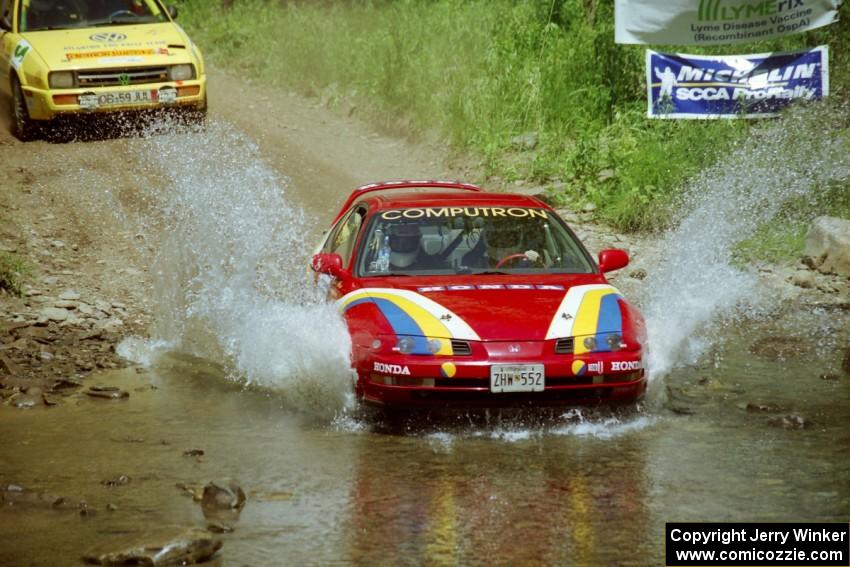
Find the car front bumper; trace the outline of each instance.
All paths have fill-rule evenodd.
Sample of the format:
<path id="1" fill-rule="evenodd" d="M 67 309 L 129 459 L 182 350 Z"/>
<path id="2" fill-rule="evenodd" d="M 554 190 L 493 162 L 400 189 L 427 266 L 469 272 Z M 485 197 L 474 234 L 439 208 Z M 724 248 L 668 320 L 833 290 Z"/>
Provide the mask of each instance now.
<path id="1" fill-rule="evenodd" d="M 454 406 L 479 407 L 544 406 L 625 402 L 632 402 L 641 398 L 646 391 L 647 380 L 641 351 L 621 351 L 582 355 L 502 356 L 480 357 L 434 357 L 394 355 L 386 356 L 368 354 L 358 357 L 356 390 L 359 397 L 369 404 L 388 407 L 413 408 L 428 408 Z M 544 364 L 545 386 L 541 392 L 492 392 L 490 385 L 491 367 L 495 364 Z M 442 368 L 447 362 L 453 366 L 453 376 L 447 377 Z M 576 372 L 574 364 L 577 360 L 585 364 L 580 372 Z"/>
<path id="2" fill-rule="evenodd" d="M 23 90 L 30 118 L 34 120 L 49 120 L 61 116 L 148 110 L 164 108 L 188 108 L 203 111 L 206 107 L 206 79 L 202 76 L 200 79 L 188 81 L 138 84 L 134 85 L 68 89 L 41 89 L 25 86 Z"/>

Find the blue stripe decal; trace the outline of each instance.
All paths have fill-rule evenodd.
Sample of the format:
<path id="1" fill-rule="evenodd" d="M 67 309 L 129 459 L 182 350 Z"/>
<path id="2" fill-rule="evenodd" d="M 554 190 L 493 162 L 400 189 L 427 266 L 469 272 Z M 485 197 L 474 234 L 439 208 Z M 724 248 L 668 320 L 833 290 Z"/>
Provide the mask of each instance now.
<path id="1" fill-rule="evenodd" d="M 597 331 L 596 336 L 597 346 L 596 351 L 605 352 L 610 352 L 610 348 L 605 340 L 605 336 L 613 332 L 622 333 L 622 317 L 618 301 L 620 297 L 618 294 L 610 294 L 602 297 L 600 301 L 600 307 L 597 325 Z"/>
<path id="2" fill-rule="evenodd" d="M 400 308 L 392 302 L 383 298 L 370 298 L 377 305 L 392 327 L 397 336 L 407 335 L 414 339 L 414 346 L 412 354 L 424 355 L 431 354 L 428 350 L 424 333 L 417 323 L 406 313 Z"/>

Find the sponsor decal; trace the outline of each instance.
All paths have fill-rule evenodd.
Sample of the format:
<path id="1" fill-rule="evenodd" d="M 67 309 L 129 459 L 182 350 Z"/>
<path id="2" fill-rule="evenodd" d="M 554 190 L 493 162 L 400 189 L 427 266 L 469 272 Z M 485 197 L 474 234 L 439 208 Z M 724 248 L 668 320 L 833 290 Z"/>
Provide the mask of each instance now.
<path id="1" fill-rule="evenodd" d="M 118 75 L 118 80 L 120 85 L 124 86 L 128 86 L 130 83 L 130 78 L 129 74 L 125 73 L 122 73 Z"/>
<path id="2" fill-rule="evenodd" d="M 476 341 L 480 340 L 479 336 L 464 320 L 438 303 L 413 291 L 388 288 L 364 288 L 347 294 L 337 301 L 338 308 L 344 313 L 357 305 L 368 304 L 374 305 L 392 328 L 396 335 L 413 338 L 414 344 L 411 354 L 424 355 L 451 356 L 453 352 L 450 340 L 440 341 L 440 348 L 435 354 L 428 349 L 428 338 L 462 339 Z"/>
<path id="3" fill-rule="evenodd" d="M 603 366 L 601 362 L 592 362 L 588 363 L 581 360 L 574 360 L 571 366 L 572 371 L 575 376 L 583 376 L 588 373 L 593 373 L 600 374 L 603 370 Z"/>
<path id="4" fill-rule="evenodd" d="M 646 74 L 649 118 L 750 118 L 775 116 L 794 100 L 818 100 L 828 95 L 828 46 L 820 46 L 810 50 L 786 53 L 719 56 L 705 56 L 662 53 L 646 50 Z"/>
<path id="5" fill-rule="evenodd" d="M 561 285 L 549 284 L 479 284 L 473 285 L 428 286 L 416 288 L 419 293 L 455 291 L 490 290 L 535 290 L 564 291 L 565 287 Z"/>
<path id="6" fill-rule="evenodd" d="M 381 213 L 381 218 L 387 220 L 431 218 L 451 218 L 459 216 L 474 217 L 502 217 L 525 218 L 535 218 L 548 219 L 547 210 L 518 207 L 437 207 L 435 208 L 417 208 L 388 210 Z"/>
<path id="7" fill-rule="evenodd" d="M 395 364 L 389 364 L 375 361 L 373 365 L 373 370 L 377 372 L 388 374 L 399 375 L 410 375 L 409 367 Z"/>
<path id="8" fill-rule="evenodd" d="M 153 49 L 116 49 L 114 50 L 106 50 L 82 52 L 73 52 L 65 54 L 68 61 L 83 59 L 130 56 L 138 56 L 153 55 L 156 51 Z"/>
<path id="9" fill-rule="evenodd" d="M 16 45 L 13 51 L 11 59 L 11 64 L 14 69 L 18 70 L 23 62 L 24 59 L 31 49 L 31 45 L 27 41 L 22 39 Z"/>
<path id="10" fill-rule="evenodd" d="M 610 333 L 622 333 L 622 316 L 620 308 L 621 295 L 617 289 L 607 284 L 591 284 L 589 285 L 575 286 L 568 291 L 554 315 L 546 335 L 546 340 L 574 336 L 595 336 L 597 345 L 594 351 L 610 351 L 604 336 Z M 574 354 L 582 354 L 589 352 L 583 340 L 576 340 L 574 346 Z"/>
<path id="11" fill-rule="evenodd" d="M 443 377 L 450 378 L 454 377 L 456 373 L 456 365 L 450 362 L 446 362 L 441 365 L 441 374 Z"/>
<path id="12" fill-rule="evenodd" d="M 826 26 L 838 20 L 838 10 L 841 0 L 698 0 L 615 0 L 615 39 L 616 43 L 686 45 L 712 45 L 745 42 L 775 38 Z"/>
<path id="13" fill-rule="evenodd" d="M 89 37 L 92 41 L 99 42 L 111 43 L 120 42 L 126 40 L 127 38 L 126 34 L 114 32 L 104 32 L 90 35 Z"/>
<path id="14" fill-rule="evenodd" d="M 611 361 L 611 372 L 625 372 L 637 370 L 642 368 L 642 361 L 638 360 L 634 361 Z"/>

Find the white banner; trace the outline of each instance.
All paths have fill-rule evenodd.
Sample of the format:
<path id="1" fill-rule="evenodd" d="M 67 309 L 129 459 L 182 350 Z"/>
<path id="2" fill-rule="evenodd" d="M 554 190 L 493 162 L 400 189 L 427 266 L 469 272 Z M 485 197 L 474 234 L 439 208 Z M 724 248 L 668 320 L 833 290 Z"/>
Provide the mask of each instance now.
<path id="1" fill-rule="evenodd" d="M 809 30 L 831 24 L 838 19 L 838 8 L 843 0 L 615 0 L 615 43 L 634 44 L 704 45 L 728 44 L 764 40 Z"/>

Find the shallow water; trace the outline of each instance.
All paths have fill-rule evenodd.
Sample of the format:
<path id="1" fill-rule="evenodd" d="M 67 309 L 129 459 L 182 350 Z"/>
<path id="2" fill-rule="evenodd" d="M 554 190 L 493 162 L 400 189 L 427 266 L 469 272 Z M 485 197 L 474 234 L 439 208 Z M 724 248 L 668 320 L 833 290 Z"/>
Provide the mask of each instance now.
<path id="1" fill-rule="evenodd" d="M 73 510 L 7 508 L 0 511 L 0 565 L 73 565 L 90 547 L 107 548 L 128 540 L 143 541 L 148 530 L 165 526 L 206 526 L 200 505 L 175 486 L 236 478 L 248 495 L 247 504 L 219 554 L 222 565 L 352 564 L 385 565 L 452 564 L 662 564 L 664 521 L 846 521 L 850 511 L 850 378 L 838 370 L 842 350 L 850 341 L 848 314 L 823 310 L 814 326 L 810 308 L 771 321 L 734 329 L 703 363 L 682 369 L 664 379 L 665 392 L 633 413 L 615 414 L 606 410 L 569 410 L 531 425 L 490 415 L 489 422 L 458 420 L 390 426 L 345 413 L 330 421 L 300 412 L 277 393 L 239 388 L 214 364 L 182 355 L 162 357 L 151 369 L 112 371 L 91 380 L 128 388 L 132 396 L 126 401 L 102 401 L 79 396 L 51 410 L 0 412 L 0 482 L 85 501 L 97 514 L 82 518 Z M 799 341 L 798 354 L 777 362 L 752 353 L 752 344 L 770 336 Z M 772 426 L 769 421 L 794 413 L 811 422 L 801 430 Z M 100 483 L 124 475 L 131 477 L 128 484 L 109 488 Z M 182 455 L 191 447 L 206 451 L 200 458 Z M 747 404 L 769 406 L 769 410 L 747 409 Z"/>

